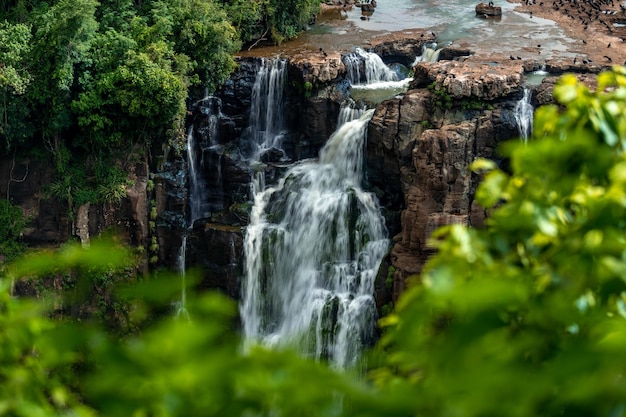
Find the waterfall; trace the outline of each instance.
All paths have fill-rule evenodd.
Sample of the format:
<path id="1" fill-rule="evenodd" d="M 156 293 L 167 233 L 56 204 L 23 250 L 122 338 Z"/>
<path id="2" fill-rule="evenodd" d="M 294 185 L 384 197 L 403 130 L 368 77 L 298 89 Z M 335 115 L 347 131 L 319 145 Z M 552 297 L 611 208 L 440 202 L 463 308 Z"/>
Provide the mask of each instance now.
<path id="1" fill-rule="evenodd" d="M 514 113 L 518 128 L 520 139 L 526 143 L 528 139 L 532 134 L 534 110 L 531 101 L 531 90 L 525 87 L 522 98 L 516 103 Z"/>
<path id="2" fill-rule="evenodd" d="M 178 303 L 176 317 L 190 318 L 186 306 L 186 261 L 187 237 L 196 220 L 209 217 L 214 209 L 222 209 L 221 204 L 211 203 L 212 197 L 218 202 L 223 195 L 223 188 L 221 168 L 222 149 L 219 143 L 219 125 L 221 116 L 221 99 L 211 96 L 207 96 L 196 103 L 200 112 L 206 116 L 206 124 L 198 129 L 198 132 L 194 131 L 194 123 L 189 127 L 186 145 L 188 193 L 187 203 L 189 207 L 188 216 L 185 220 L 186 229 L 182 234 L 181 246 L 179 250 L 177 262 L 177 270 L 181 278 L 181 299 Z M 208 187 L 205 173 L 206 167 L 211 175 L 215 168 L 217 184 L 212 187 Z M 210 163 L 205 167 L 205 152 L 217 153 L 217 162 L 215 166 Z M 203 139 L 199 143 L 196 133 Z"/>
<path id="3" fill-rule="evenodd" d="M 187 236 L 186 232 L 182 237 L 181 245 L 178 256 L 177 263 L 177 268 L 179 273 L 181 277 L 181 299 L 178 304 L 177 308 L 176 317 L 181 318 L 189 319 L 189 315 L 188 311 L 186 307 L 186 258 Z"/>
<path id="4" fill-rule="evenodd" d="M 249 125 L 245 135 L 251 142 L 251 158 L 257 161 L 260 154 L 264 151 L 272 148 L 281 149 L 283 136 L 285 132 L 285 111 L 284 94 L 287 83 L 287 65 L 286 60 L 279 59 L 269 60 L 262 58 L 260 62 L 252 92 Z"/>
<path id="5" fill-rule="evenodd" d="M 439 58 L 440 53 L 443 48 L 437 50 L 437 43 L 428 43 L 423 45 L 422 50 L 422 54 L 416 58 L 412 65 L 413 66 L 420 62 L 437 62 Z"/>
<path id="6" fill-rule="evenodd" d="M 240 310 L 247 343 L 258 342 L 273 345 L 295 347 L 306 356 L 328 360 L 339 368 L 351 367 L 357 363 L 362 348 L 373 340 L 375 331 L 376 309 L 373 293 L 374 281 L 380 263 L 388 248 L 385 225 L 374 196 L 361 189 L 366 129 L 374 110 L 368 110 L 361 117 L 341 125 L 320 152 L 319 160 L 300 163 L 290 168 L 275 186 L 256 193 L 245 240 L 246 261 Z"/>
<path id="7" fill-rule="evenodd" d="M 223 187 L 221 167 L 222 147 L 219 143 L 219 129 L 220 121 L 223 116 L 221 112 L 221 101 L 218 97 L 208 96 L 197 103 L 200 113 L 206 116 L 206 121 L 194 132 L 194 125 L 190 126 L 187 136 L 187 165 L 189 217 L 186 224 L 191 228 L 197 219 L 210 217 L 211 211 L 224 209 L 220 201 L 223 197 Z M 218 162 L 212 163 L 215 158 Z"/>
<path id="8" fill-rule="evenodd" d="M 360 107 L 351 99 L 347 99 L 341 106 L 339 112 L 337 126 L 340 127 L 346 123 L 359 118 L 363 115 L 365 109 L 364 107 Z"/>
<path id="9" fill-rule="evenodd" d="M 187 154 L 187 172 L 189 188 L 188 200 L 190 220 L 188 224 L 192 225 L 194 220 L 209 216 L 207 202 L 208 198 L 202 166 L 202 151 L 198 152 L 199 148 L 194 133 L 194 125 L 189 127 L 187 138 L 187 144 L 186 148 Z"/>
<path id="10" fill-rule="evenodd" d="M 398 80 L 397 74 L 388 67 L 377 54 L 368 52 L 362 49 L 357 47 L 354 51 L 344 56 L 343 60 L 348 72 L 348 79 L 352 85 L 369 84 L 377 82 L 394 81 Z"/>

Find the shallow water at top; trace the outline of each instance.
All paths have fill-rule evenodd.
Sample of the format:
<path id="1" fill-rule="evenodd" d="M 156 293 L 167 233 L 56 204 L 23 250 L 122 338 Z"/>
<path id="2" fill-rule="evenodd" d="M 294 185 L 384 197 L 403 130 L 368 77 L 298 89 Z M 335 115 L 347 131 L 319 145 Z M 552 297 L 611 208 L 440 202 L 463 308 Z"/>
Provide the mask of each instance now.
<path id="1" fill-rule="evenodd" d="M 507 56 L 512 55 L 527 59 L 547 59 L 559 56 L 574 56 L 567 52 L 568 46 L 572 41 L 555 22 L 515 11 L 517 4 L 501 1 L 495 3 L 502 8 L 502 17 L 497 19 L 477 17 L 475 13 L 476 0 L 463 0 L 452 2 L 445 0 L 377 0 L 377 7 L 371 16 L 365 16 L 357 6 L 348 11 L 335 11 L 321 15 L 317 23 L 296 39 L 285 43 L 280 46 L 259 48 L 243 54 L 247 55 L 290 54 L 295 52 L 327 50 L 346 51 L 355 46 L 365 46 L 368 40 L 379 35 L 395 32 L 419 32 L 426 30 L 435 32 L 440 46 L 450 43 L 455 47 L 469 49 L 480 55 L 488 56 L 493 53 Z"/>

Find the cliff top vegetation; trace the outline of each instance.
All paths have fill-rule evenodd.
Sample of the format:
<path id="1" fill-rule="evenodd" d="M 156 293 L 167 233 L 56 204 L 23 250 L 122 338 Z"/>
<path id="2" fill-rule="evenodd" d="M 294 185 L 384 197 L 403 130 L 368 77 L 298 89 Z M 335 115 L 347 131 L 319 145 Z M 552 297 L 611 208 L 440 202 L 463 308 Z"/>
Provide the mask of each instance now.
<path id="1" fill-rule="evenodd" d="M 68 202 L 70 207 L 87 202 L 101 202 L 108 196 L 97 191 L 113 189 L 125 179 L 120 174 L 120 154 L 130 159 L 183 137 L 187 98 L 214 91 L 236 67 L 233 56 L 243 45 L 263 36 L 277 42 L 294 37 L 302 30 L 319 8 L 318 0 L 258 0 L 252 1 L 232 0 L 53 0 L 12 0 L 0 4 L 0 149 L 4 154 L 53 159 L 57 169 L 57 177 L 51 191 L 54 196 Z"/>

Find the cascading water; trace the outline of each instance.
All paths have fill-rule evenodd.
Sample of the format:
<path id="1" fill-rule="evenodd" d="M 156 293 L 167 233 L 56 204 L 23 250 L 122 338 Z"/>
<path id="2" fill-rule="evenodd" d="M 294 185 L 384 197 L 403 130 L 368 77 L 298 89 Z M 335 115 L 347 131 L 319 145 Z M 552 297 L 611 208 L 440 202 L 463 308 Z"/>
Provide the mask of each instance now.
<path id="1" fill-rule="evenodd" d="M 527 88 L 524 88 L 523 97 L 516 103 L 514 112 L 520 138 L 525 144 L 532 133 L 533 123 L 534 109 L 531 102 L 531 90 Z"/>
<path id="2" fill-rule="evenodd" d="M 339 368 L 351 367 L 357 362 L 362 348 L 373 340 L 375 331 L 376 308 L 373 296 L 374 280 L 380 263 L 388 248 L 385 225 L 374 197 L 361 189 L 364 142 L 368 122 L 374 110 L 367 110 L 360 119 L 347 122 L 338 128 L 321 151 L 318 162 L 304 162 L 289 169 L 277 185 L 256 194 L 245 239 L 246 273 L 243 284 L 243 299 L 240 309 L 245 335 L 248 341 L 284 346 L 294 346 L 306 356 L 328 360 Z"/>
<path id="3" fill-rule="evenodd" d="M 437 49 L 437 43 L 428 43 L 423 45 L 422 50 L 422 54 L 416 58 L 414 62 L 413 61 L 413 66 L 420 62 L 437 62 L 439 58 L 440 51 L 444 48 Z"/>
<path id="4" fill-rule="evenodd" d="M 251 159 L 258 160 L 260 154 L 264 151 L 272 148 L 281 149 L 282 141 L 285 131 L 285 112 L 284 93 L 287 82 L 287 64 L 285 60 L 279 59 L 270 60 L 262 58 L 260 62 L 252 93 L 249 126 L 244 135 L 251 141 Z"/>
<path id="5" fill-rule="evenodd" d="M 354 51 L 344 56 L 343 61 L 346 66 L 348 77 L 347 77 L 351 84 L 350 95 L 356 101 L 362 101 L 371 105 L 396 96 L 405 93 L 412 78 L 403 78 L 402 71 L 397 72 L 388 67 L 377 54 L 368 52 L 356 47 Z"/>
<path id="6" fill-rule="evenodd" d="M 208 96 L 196 103 L 201 113 L 206 116 L 206 125 L 199 129 L 200 137 L 204 138 L 199 144 L 193 124 L 189 127 L 186 146 L 187 156 L 188 203 L 189 209 L 185 224 L 186 229 L 183 233 L 177 261 L 177 270 L 181 278 L 181 298 L 177 305 L 177 317 L 189 318 L 186 306 L 186 255 L 188 230 L 192 228 L 196 220 L 209 217 L 213 209 L 222 207 L 217 203 L 212 203 L 212 200 L 219 201 L 223 195 L 223 188 L 221 178 L 221 147 L 219 143 L 219 123 L 221 115 L 221 100 L 216 97 Z M 212 187 L 215 189 L 209 189 L 205 175 L 205 167 L 211 173 L 216 172 L 217 184 Z M 217 153 L 217 166 L 205 166 L 205 152 Z"/>
<path id="7" fill-rule="evenodd" d="M 181 298 L 178 304 L 177 308 L 176 317 L 181 318 L 189 319 L 189 315 L 188 311 L 186 307 L 186 258 L 187 236 L 185 233 L 182 238 L 181 245 L 178 256 L 177 263 L 177 267 L 179 274 L 181 277 Z"/>
<path id="8" fill-rule="evenodd" d="M 398 77 L 396 73 L 387 66 L 377 54 L 368 52 L 362 49 L 357 47 L 354 51 L 344 56 L 343 60 L 348 72 L 348 79 L 352 85 L 369 84 L 380 82 L 394 81 L 398 81 Z"/>
<path id="9" fill-rule="evenodd" d="M 222 116 L 220 98 L 208 96 L 198 102 L 198 106 L 202 114 L 206 116 L 204 125 L 198 128 L 196 133 L 192 124 L 189 129 L 187 137 L 187 172 L 189 191 L 188 199 L 189 211 L 187 224 L 190 228 L 196 220 L 210 216 L 211 211 L 224 209 L 220 203 L 223 198 L 223 190 L 221 166 L 222 148 L 219 142 L 219 123 Z M 202 140 L 198 141 L 197 136 L 201 136 Z M 205 177 L 205 173 L 209 173 L 209 178 Z"/>
<path id="10" fill-rule="evenodd" d="M 346 123 L 356 119 L 358 119 L 362 116 L 366 109 L 364 107 L 360 107 L 351 99 L 347 99 L 342 105 L 339 112 L 337 126 L 340 127 Z"/>
<path id="11" fill-rule="evenodd" d="M 192 124 L 189 129 L 187 137 L 187 171 L 189 186 L 189 193 L 188 197 L 190 224 L 197 219 L 208 216 L 207 195 L 202 167 L 202 152 L 198 152 L 198 145 L 196 142 Z"/>

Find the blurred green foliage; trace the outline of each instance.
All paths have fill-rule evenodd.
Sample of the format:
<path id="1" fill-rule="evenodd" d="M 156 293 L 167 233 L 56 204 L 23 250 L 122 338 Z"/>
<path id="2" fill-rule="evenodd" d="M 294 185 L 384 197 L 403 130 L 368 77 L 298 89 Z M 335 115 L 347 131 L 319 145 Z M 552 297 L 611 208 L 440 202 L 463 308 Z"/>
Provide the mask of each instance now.
<path id="1" fill-rule="evenodd" d="M 27 220 L 19 206 L 15 206 L 9 200 L 0 200 L 0 255 L 1 263 L 14 260 L 26 250 L 26 245 L 22 239 L 22 232 L 26 226 Z"/>
<path id="2" fill-rule="evenodd" d="M 402 295 L 395 314 L 383 320 L 388 329 L 381 343 L 387 355 L 386 365 L 372 373 L 372 377 L 382 388 L 411 390 L 417 415 L 447 416 L 624 416 L 626 406 L 626 200 L 626 68 L 617 67 L 598 76 L 597 91 L 590 90 L 572 75 L 562 77 L 553 91 L 558 104 L 542 107 L 536 110 L 534 139 L 525 145 L 521 142 L 509 143 L 503 148 L 511 163 L 511 174 L 498 169 L 492 161 L 478 160 L 473 169 L 485 175 L 475 197 L 490 212 L 485 229 L 476 230 L 458 225 L 446 226 L 435 233 L 431 242 L 438 250 L 421 277 L 421 282 Z"/>
<path id="3" fill-rule="evenodd" d="M 321 364 L 304 359 L 291 352 L 272 351 L 257 347 L 244 351 L 236 331 L 235 308 L 233 301 L 214 293 L 189 298 L 187 306 L 192 320 L 178 319 L 171 313 L 156 321 L 154 313 L 179 295 L 180 283 L 173 276 L 148 279 L 120 290 L 120 296 L 132 303 L 131 319 L 140 331 L 124 338 L 103 331 L 95 322 L 55 321 L 46 317 L 52 306 L 43 302 L 10 297 L 10 289 L 12 280 L 41 276 L 63 270 L 106 270 L 123 267 L 133 260 L 130 254 L 114 241 L 94 242 L 88 250 L 75 244 L 66 246 L 60 251 L 29 254 L 6 269 L 0 284 L 0 415 L 13 416 L 213 416 L 337 416 L 350 415 L 377 416 L 388 411 L 395 413 L 399 407 L 390 399 L 380 398 L 373 390 L 348 374 L 341 374 Z M 82 279 L 92 281 L 94 274 L 84 274 Z"/>
<path id="4" fill-rule="evenodd" d="M 472 167 L 484 177 L 475 197 L 490 213 L 485 228 L 478 230 L 452 224 L 434 233 L 432 243 L 439 253 L 428 262 L 422 277 L 400 298 L 395 311 L 380 323 L 386 328 L 377 350 L 380 355 L 364 380 L 350 372 L 340 373 L 287 352 L 253 348 L 243 351 L 232 302 L 212 293 L 188 300 L 191 322 L 162 313 L 177 295 L 177 279 L 148 279 L 121 292 L 134 333 L 123 338 L 109 333 L 92 321 L 50 320 L 54 305 L 12 296 L 11 289 L 16 282 L 62 271 L 77 271 L 77 287 L 104 285 L 113 273 L 133 264 L 129 254 L 115 242 L 83 248 L 69 245 L 57 252 L 29 254 L 0 271 L 0 416 L 433 416 L 597 416 L 618 417 L 626 415 L 626 161 L 626 69 L 617 67 L 600 75 L 594 92 L 569 75 L 561 79 L 553 91 L 558 104 L 537 109 L 533 141 L 507 144 L 502 151 L 510 158 L 511 172 L 500 171 L 492 161 L 477 160 Z M 115 126 L 146 118 L 152 105 L 168 123 L 177 124 L 177 111 L 140 100 L 154 93 L 159 103 L 177 106 L 185 94 L 178 94 L 194 82 L 212 82 L 201 58 L 184 52 L 213 28 L 230 39 L 212 5 L 178 1 L 133 2 L 122 0 L 97 3 L 90 0 L 47 2 L 18 0 L 14 7 L 0 6 L 2 17 L 14 16 L 13 26 L 34 21 L 31 44 L 22 27 L 0 26 L 0 34 L 20 46 L 15 54 L 43 60 L 41 67 L 24 66 L 14 59 L 10 82 L 0 78 L 5 93 L 44 113 L 33 125 L 56 156 L 59 170 L 70 168 L 77 149 L 90 152 L 139 139 Z M 165 126 L 146 124 L 147 131 L 162 132 Z M 201 8 L 197 16 L 189 11 L 192 4 Z M 68 131 L 84 132 L 69 141 Z M 36 97 L 30 86 L 36 84 L 42 97 Z M 55 75 L 47 80 L 39 79 L 44 72 Z"/>

